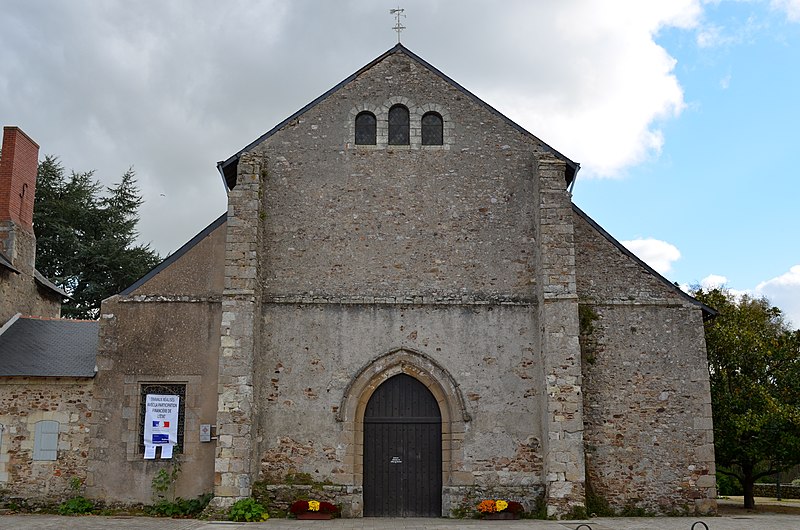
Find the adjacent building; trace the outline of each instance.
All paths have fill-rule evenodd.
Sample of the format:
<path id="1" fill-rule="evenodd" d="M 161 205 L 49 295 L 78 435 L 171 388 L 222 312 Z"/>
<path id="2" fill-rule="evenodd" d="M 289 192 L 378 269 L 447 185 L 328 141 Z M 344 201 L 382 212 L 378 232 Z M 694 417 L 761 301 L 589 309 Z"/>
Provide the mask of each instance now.
<path id="1" fill-rule="evenodd" d="M 86 480 L 90 410 L 99 325 L 95 322 L 60 319 L 61 303 L 68 295 L 35 269 L 36 245 L 33 223 L 33 213 L 39 146 L 18 127 L 5 127 L 0 155 L 0 488 L 12 497 L 38 502 L 51 502 L 72 493 L 74 483 L 82 484 Z"/>

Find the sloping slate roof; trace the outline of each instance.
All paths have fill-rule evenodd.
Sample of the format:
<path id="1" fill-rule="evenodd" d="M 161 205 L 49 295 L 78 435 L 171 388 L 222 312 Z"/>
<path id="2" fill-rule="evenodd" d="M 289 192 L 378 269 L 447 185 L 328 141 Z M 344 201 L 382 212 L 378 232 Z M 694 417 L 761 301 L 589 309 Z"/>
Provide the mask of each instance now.
<path id="1" fill-rule="evenodd" d="M 29 376 L 52 377 L 66 376 L 79 377 L 93 377 L 95 373 L 99 326 L 97 321 L 53 320 L 21 317 L 10 324 L 0 335 L 0 376 Z"/>
<path id="2" fill-rule="evenodd" d="M 177 260 L 185 254 L 201 241 L 207 237 L 227 220 L 227 212 L 219 217 L 175 252 L 167 257 L 142 277 L 118 294 L 125 296 L 130 294 Z"/>
<path id="3" fill-rule="evenodd" d="M 399 43 L 330 89 L 326 92 L 224 161 L 218 162 L 217 166 L 227 189 L 233 189 L 236 183 L 236 176 L 238 161 L 243 153 L 248 152 L 301 115 L 309 110 L 392 54 L 399 53 L 404 54 L 441 78 L 445 81 L 525 135 L 532 137 L 555 156 L 567 163 L 567 185 L 571 184 L 581 166 L 553 148 L 465 88 L 404 46 Z"/>
<path id="4" fill-rule="evenodd" d="M 50 290 L 56 294 L 65 298 L 71 298 L 67 293 L 54 284 L 40 273 L 38 270 L 34 270 L 34 277 L 35 281 L 45 288 Z M 10 259 L 0 250 L 0 266 L 4 267 L 15 273 L 21 273 L 13 265 Z"/>
<path id="5" fill-rule="evenodd" d="M 583 218 L 592 227 L 623 253 L 665 284 L 669 288 L 675 292 L 684 299 L 697 306 L 703 311 L 703 319 L 706 320 L 718 316 L 719 312 L 688 294 L 655 270 L 624 246 L 577 206 L 573 203 L 572 205 L 573 211 Z"/>
<path id="6" fill-rule="evenodd" d="M 37 270 L 34 269 L 34 278 L 37 283 L 43 287 L 62 297 L 67 298 L 71 298 L 68 294 L 49 280 Z"/>
<path id="7" fill-rule="evenodd" d="M 4 267 L 12 271 L 12 272 L 19 273 L 19 271 L 14 267 L 13 266 L 10 260 L 1 250 L 0 253 L 0 266 Z"/>

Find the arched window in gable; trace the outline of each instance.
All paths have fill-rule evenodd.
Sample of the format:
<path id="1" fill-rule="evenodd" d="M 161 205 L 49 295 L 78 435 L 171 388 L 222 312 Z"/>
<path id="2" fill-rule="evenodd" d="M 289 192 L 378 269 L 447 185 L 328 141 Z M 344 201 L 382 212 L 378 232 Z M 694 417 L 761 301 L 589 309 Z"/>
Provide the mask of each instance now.
<path id="1" fill-rule="evenodd" d="M 428 112 L 423 115 L 421 122 L 422 145 L 443 145 L 443 120 L 440 114 L 433 112 Z"/>
<path id="2" fill-rule="evenodd" d="M 355 143 L 358 145 L 375 145 L 377 136 L 377 121 L 375 115 L 369 111 L 359 112 L 355 119 Z"/>
<path id="3" fill-rule="evenodd" d="M 410 145 L 409 109 L 402 105 L 395 105 L 390 108 L 388 116 L 388 141 L 389 145 Z"/>

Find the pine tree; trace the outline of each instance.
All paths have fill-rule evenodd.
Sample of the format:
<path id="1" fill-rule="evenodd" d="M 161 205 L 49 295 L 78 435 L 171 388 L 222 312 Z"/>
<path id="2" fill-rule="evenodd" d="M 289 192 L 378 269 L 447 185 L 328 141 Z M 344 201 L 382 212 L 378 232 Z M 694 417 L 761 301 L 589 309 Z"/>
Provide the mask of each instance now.
<path id="1" fill-rule="evenodd" d="M 143 201 L 136 183 L 134 171 L 130 169 L 123 175 L 119 183 L 104 190 L 92 171 L 80 173 L 73 172 L 68 176 L 56 156 L 47 156 L 39 165 L 34 216 L 34 228 L 37 239 L 37 269 L 69 294 L 73 299 L 62 306 L 62 316 L 70 318 L 97 319 L 102 300 L 119 292 L 134 282 L 159 262 L 161 258 L 147 245 L 136 245 L 138 210 Z"/>

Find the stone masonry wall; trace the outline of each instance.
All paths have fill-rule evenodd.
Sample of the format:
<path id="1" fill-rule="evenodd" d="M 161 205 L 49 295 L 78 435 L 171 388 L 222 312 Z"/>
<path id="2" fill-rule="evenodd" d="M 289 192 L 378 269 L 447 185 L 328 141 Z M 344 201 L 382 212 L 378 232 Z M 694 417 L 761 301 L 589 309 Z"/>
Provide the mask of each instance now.
<path id="1" fill-rule="evenodd" d="M 89 407 L 93 384 L 93 379 L 73 378 L 5 378 L 0 381 L 0 489 L 8 498 L 23 498 L 32 503 L 59 503 L 74 493 L 71 487 L 72 478 L 85 482 L 89 444 L 89 424 L 92 414 Z M 33 461 L 35 424 L 43 420 L 58 421 L 59 426 L 57 461 Z"/>
<path id="2" fill-rule="evenodd" d="M 0 266 L 0 326 L 17 312 L 27 315 L 59 318 L 61 299 L 45 292 L 36 285 L 34 278 L 36 243 L 32 222 L 38 160 L 38 145 L 19 128 L 6 126 L 3 131 L 2 157 L 0 161 L 0 249 L 19 273 L 15 273 Z"/>
<path id="3" fill-rule="evenodd" d="M 618 248 L 576 211 L 573 211 L 576 239 L 577 264 L 579 268 L 576 278 L 578 295 L 582 301 L 610 304 L 645 305 L 651 303 L 683 305 L 689 303 L 686 297 L 681 295 L 677 289 L 666 283 Z"/>
<path id="4" fill-rule="evenodd" d="M 576 232 L 578 293 L 581 298 L 581 315 L 587 479 L 592 493 L 606 500 L 617 510 L 632 505 L 659 513 L 679 511 L 707 513 L 715 510 L 715 476 L 711 404 L 701 310 L 625 255 L 581 217 L 576 215 Z"/>
<path id="5" fill-rule="evenodd" d="M 182 463 L 175 494 L 184 498 L 191 498 L 213 491 L 215 442 L 200 442 L 200 424 L 216 424 L 218 367 L 222 311 L 221 294 L 225 229 L 224 224 L 201 241 L 153 278 L 128 295 L 112 297 L 102 302 L 97 374 L 95 382 L 87 495 L 103 501 L 121 503 L 149 503 L 153 501 L 152 479 L 161 469 L 172 467 L 171 460 L 144 460 L 139 444 L 139 435 L 144 421 L 140 409 L 141 385 L 146 384 L 186 384 L 183 452 L 175 457 Z"/>
<path id="6" fill-rule="evenodd" d="M 144 460 L 139 437 L 144 419 L 140 411 L 141 388 L 143 384 L 182 384 L 186 386 L 183 452 L 175 456 L 183 466 L 176 485 L 176 495 L 189 499 L 212 491 L 215 443 L 200 443 L 200 424 L 214 424 L 216 415 L 217 352 L 219 345 L 217 331 L 220 321 L 220 302 L 197 298 L 183 301 L 139 300 L 131 298 L 113 297 L 103 302 L 100 325 L 100 344 L 97 361 L 98 369 L 94 393 L 91 446 L 87 494 L 94 498 L 108 502 L 129 503 L 149 503 L 153 501 L 152 479 L 159 470 L 172 465 L 170 460 Z"/>
<path id="7" fill-rule="evenodd" d="M 255 147 L 269 159 L 262 172 L 261 195 L 264 245 L 262 282 L 265 297 L 301 295 L 344 298 L 425 297 L 432 299 L 533 300 L 535 280 L 534 211 L 536 207 L 534 161 L 544 149 L 535 139 L 523 133 L 438 76 L 402 54 L 391 55 Z M 445 146 L 362 146 L 353 144 L 351 109 L 364 105 L 384 106 L 401 96 L 412 111 L 418 107 L 434 103 L 446 109 L 451 133 Z"/>
<path id="8" fill-rule="evenodd" d="M 605 498 L 617 509 L 631 504 L 661 513 L 679 510 L 690 512 L 711 510 L 710 502 L 715 496 L 715 472 L 708 378 L 703 359 L 686 354 L 703 350 L 702 327 L 699 335 L 695 328 L 699 327 L 699 309 L 653 307 L 593 306 L 597 318 L 593 324 L 597 341 L 594 350 L 585 352 L 585 401 L 587 458 L 589 479 L 594 493 Z"/>
<path id="9" fill-rule="evenodd" d="M 541 364 L 546 390 L 541 399 L 543 431 L 547 433 L 543 451 L 544 463 L 545 497 L 548 515 L 560 517 L 584 506 L 585 492 L 581 360 L 578 337 L 578 321 L 575 262 L 575 241 L 571 210 L 571 199 L 564 187 L 565 163 L 550 156 L 539 158 L 537 166 L 539 177 L 539 208 L 536 216 L 539 246 L 539 320 L 541 324 Z"/>
<path id="10" fill-rule="evenodd" d="M 345 391 L 353 376 L 382 353 L 402 348 L 420 352 L 447 369 L 458 384 L 471 420 L 451 458 L 450 486 L 537 486 L 541 481 L 541 439 L 538 401 L 543 393 L 535 365 L 537 332 L 532 308 L 524 306 L 488 306 L 469 308 L 452 306 L 378 304 L 370 306 L 345 304 L 311 305 L 274 304 L 264 310 L 264 338 L 256 369 L 266 384 L 260 387 L 255 399 L 262 405 L 258 428 L 261 479 L 277 484 L 289 473 L 308 473 L 315 481 L 360 486 L 353 483 L 354 466 L 347 461 L 346 435 L 336 417 Z"/>
<path id="11" fill-rule="evenodd" d="M 215 458 L 214 493 L 213 505 L 218 508 L 228 507 L 238 499 L 251 496 L 253 479 L 257 475 L 253 436 L 258 404 L 254 399 L 255 381 L 264 375 L 254 373 L 254 358 L 257 354 L 259 337 L 257 323 L 261 291 L 259 283 L 260 254 L 266 252 L 260 245 L 259 221 L 263 213 L 260 207 L 262 170 L 264 162 L 259 153 L 247 153 L 239 162 L 238 186 L 229 192 L 224 263 L 224 283 L 221 326 L 221 348 L 218 360 L 218 440 Z"/>
<path id="12" fill-rule="evenodd" d="M 361 454 L 347 460 L 346 434 L 334 418 L 350 378 L 380 355 L 405 346 L 426 355 L 450 372 L 466 400 L 472 416 L 446 456 L 453 472 L 444 487 L 525 486 L 530 501 L 543 490 L 539 401 L 544 391 L 541 366 L 536 366 L 540 335 L 536 309 L 536 159 L 546 147 L 406 55 L 392 54 L 265 140 L 239 162 L 239 181 L 230 196 L 238 217 L 244 198 L 259 197 L 260 211 L 248 213 L 242 232 L 256 224 L 260 240 L 255 268 L 261 291 L 255 338 L 243 337 L 226 361 L 247 362 L 253 348 L 257 452 L 261 477 L 276 479 L 292 470 L 359 489 Z M 358 109 L 373 109 L 380 118 L 397 101 L 408 106 L 412 116 L 411 133 L 415 139 L 422 109 L 436 108 L 447 119 L 443 146 L 386 146 L 360 146 L 354 145 L 352 120 Z M 250 273 L 249 255 L 240 255 L 228 272 L 233 279 Z M 237 318 L 249 318 L 250 305 L 235 312 Z M 443 502 L 447 512 L 451 501 L 464 493 L 461 489 Z M 252 173 L 261 177 L 257 191 L 249 180 Z M 240 394 L 246 396 L 247 380 L 239 377 Z"/>
<path id="13" fill-rule="evenodd" d="M 776 498 L 778 492 L 776 484 L 755 483 L 754 486 L 754 496 L 759 497 L 765 497 Z M 785 483 L 781 483 L 780 487 L 781 499 L 800 499 L 800 486 Z"/>
<path id="14" fill-rule="evenodd" d="M 17 313 L 27 315 L 56 318 L 60 317 L 61 299 L 57 295 L 48 293 L 36 283 L 33 275 L 35 256 L 35 239 L 32 233 L 15 229 L 13 237 L 15 238 L 16 258 L 12 264 L 20 273 L 12 272 L 4 267 L 0 267 L 0 325 L 4 324 L 10 318 Z M 0 222 L 0 232 L 9 227 L 9 222 Z"/>

